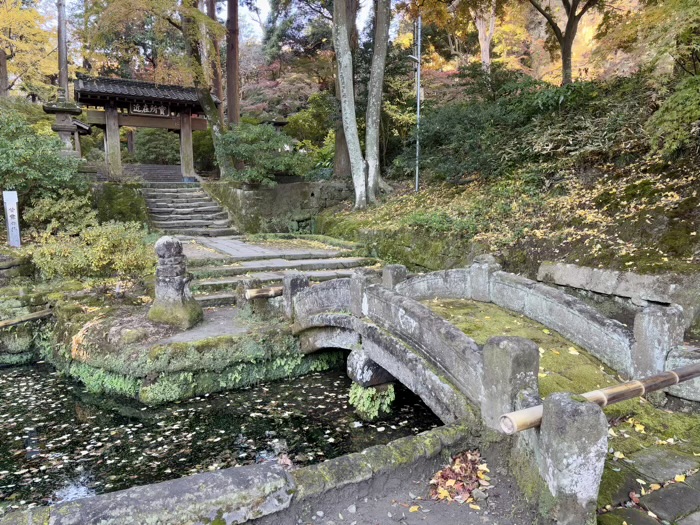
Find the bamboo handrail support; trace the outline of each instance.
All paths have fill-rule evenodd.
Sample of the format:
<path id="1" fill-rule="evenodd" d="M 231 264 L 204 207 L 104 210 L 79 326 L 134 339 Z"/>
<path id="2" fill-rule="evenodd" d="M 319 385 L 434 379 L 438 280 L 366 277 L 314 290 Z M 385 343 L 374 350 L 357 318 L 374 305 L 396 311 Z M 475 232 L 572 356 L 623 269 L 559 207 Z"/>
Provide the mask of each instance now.
<path id="1" fill-rule="evenodd" d="M 581 394 L 587 400 L 595 403 L 602 407 L 638 397 L 648 393 L 660 390 L 695 378 L 700 377 L 700 363 L 698 363 L 662 373 L 639 380 L 630 381 L 625 383 Z M 505 414 L 500 417 L 500 426 L 505 434 L 511 435 L 521 431 L 540 426 L 543 414 L 543 405 L 538 405 L 529 408 L 516 411 Z"/>
<path id="2" fill-rule="evenodd" d="M 0 329 L 9 327 L 24 323 L 49 317 L 54 313 L 51 309 L 46 309 L 8 320 L 0 321 Z"/>

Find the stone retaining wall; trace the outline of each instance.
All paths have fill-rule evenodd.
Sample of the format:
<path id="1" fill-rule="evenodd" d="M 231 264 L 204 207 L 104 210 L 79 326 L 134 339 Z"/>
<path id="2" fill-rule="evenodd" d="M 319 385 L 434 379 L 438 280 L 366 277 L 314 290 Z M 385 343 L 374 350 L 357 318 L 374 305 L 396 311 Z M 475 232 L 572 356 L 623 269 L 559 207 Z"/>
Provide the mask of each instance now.
<path id="1" fill-rule="evenodd" d="M 322 210 L 338 204 L 352 197 L 352 188 L 346 182 L 301 182 L 282 184 L 270 188 L 244 189 L 235 183 L 223 181 L 202 182 L 202 188 L 223 206 L 229 213 L 236 228 L 244 233 L 313 231 L 313 221 Z"/>

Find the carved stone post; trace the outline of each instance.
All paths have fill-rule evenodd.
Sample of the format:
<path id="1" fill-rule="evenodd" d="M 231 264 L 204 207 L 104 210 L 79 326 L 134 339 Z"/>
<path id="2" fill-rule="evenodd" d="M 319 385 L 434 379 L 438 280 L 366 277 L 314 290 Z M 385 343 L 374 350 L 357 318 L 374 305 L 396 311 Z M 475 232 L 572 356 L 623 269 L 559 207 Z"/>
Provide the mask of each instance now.
<path id="1" fill-rule="evenodd" d="M 183 253 L 181 241 L 173 237 L 163 236 L 157 242 L 155 248 L 158 259 L 156 274 L 155 300 L 148 314 L 149 320 L 170 324 L 186 330 L 203 320 L 203 311 L 201 306 L 193 297 L 189 289 L 189 282 L 192 276 L 187 272 L 186 258 Z"/>

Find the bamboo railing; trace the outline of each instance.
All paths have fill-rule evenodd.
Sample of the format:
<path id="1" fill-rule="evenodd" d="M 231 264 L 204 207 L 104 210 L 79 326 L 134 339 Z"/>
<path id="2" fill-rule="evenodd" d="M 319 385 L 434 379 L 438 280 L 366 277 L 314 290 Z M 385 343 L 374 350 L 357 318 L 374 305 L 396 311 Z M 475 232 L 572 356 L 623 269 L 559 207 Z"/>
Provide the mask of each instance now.
<path id="1" fill-rule="evenodd" d="M 644 379 L 631 381 L 621 384 L 581 394 L 582 397 L 603 407 L 641 396 L 645 394 L 663 389 L 695 378 L 700 377 L 700 363 L 657 374 Z M 500 419 L 500 426 L 504 433 L 511 435 L 521 431 L 540 426 L 542 420 L 543 410 L 542 404 L 532 407 L 512 412 L 502 415 Z"/>
<path id="2" fill-rule="evenodd" d="M 247 289 L 244 295 L 246 300 L 267 298 L 271 298 L 275 297 L 282 296 L 284 288 L 281 286 L 276 286 L 278 287 L 273 287 L 253 289 Z"/>

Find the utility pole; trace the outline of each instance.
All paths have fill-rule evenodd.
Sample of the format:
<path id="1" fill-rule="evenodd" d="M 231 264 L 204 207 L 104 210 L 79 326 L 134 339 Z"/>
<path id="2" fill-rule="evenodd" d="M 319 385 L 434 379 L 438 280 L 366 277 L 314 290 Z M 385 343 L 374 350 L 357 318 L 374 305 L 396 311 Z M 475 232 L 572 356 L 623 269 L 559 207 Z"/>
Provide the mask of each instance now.
<path id="1" fill-rule="evenodd" d="M 67 48 L 66 25 L 66 17 L 65 0 L 57 0 L 58 22 L 58 50 L 59 72 L 58 80 L 59 86 L 59 99 L 69 100 L 68 81 Z"/>
<path id="2" fill-rule="evenodd" d="M 419 192 L 420 147 L 420 140 L 421 98 L 421 60 L 422 28 L 422 18 L 419 13 L 416 25 L 416 52 L 415 56 L 416 66 L 416 95 L 417 99 L 416 106 L 417 113 L 416 134 L 416 154 L 415 177 L 415 192 Z"/>

